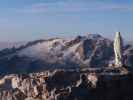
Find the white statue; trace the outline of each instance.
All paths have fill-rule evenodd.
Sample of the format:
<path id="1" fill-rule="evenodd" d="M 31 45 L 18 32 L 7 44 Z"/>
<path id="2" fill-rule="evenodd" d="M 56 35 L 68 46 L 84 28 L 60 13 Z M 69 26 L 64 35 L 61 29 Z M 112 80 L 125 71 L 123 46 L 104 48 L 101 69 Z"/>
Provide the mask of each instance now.
<path id="1" fill-rule="evenodd" d="M 115 59 L 115 67 L 117 68 L 118 67 L 122 67 L 123 65 L 123 61 L 122 52 L 123 46 L 123 42 L 120 32 L 116 32 L 116 36 L 114 41 L 114 45 Z"/>

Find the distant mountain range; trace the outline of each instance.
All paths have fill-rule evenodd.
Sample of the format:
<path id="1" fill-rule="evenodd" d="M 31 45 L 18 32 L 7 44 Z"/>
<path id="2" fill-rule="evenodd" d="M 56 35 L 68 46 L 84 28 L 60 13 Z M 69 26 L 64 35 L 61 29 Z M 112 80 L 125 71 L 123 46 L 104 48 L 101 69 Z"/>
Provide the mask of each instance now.
<path id="1" fill-rule="evenodd" d="M 111 63 L 114 61 L 113 41 L 112 41 L 97 34 L 90 34 L 86 36 L 78 36 L 73 39 L 69 39 L 55 38 L 44 40 L 38 40 L 27 43 L 15 48 L 7 49 L 2 50 L 0 53 L 0 72 L 3 73 L 13 73 L 21 72 L 23 73 L 28 72 L 43 71 L 41 70 L 52 69 L 63 68 L 67 69 L 72 68 L 81 68 L 85 67 L 102 68 L 106 67 Z M 126 45 L 124 48 L 124 52 L 123 54 L 125 59 L 124 61 L 127 66 L 133 66 L 133 49 L 131 45 Z"/>

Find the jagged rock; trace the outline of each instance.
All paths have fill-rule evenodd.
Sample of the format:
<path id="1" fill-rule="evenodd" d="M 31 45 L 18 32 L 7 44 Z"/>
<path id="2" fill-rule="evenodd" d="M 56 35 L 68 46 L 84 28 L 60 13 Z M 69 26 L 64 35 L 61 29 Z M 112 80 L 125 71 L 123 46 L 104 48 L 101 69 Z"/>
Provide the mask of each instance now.
<path id="1" fill-rule="evenodd" d="M 27 97 L 21 90 L 17 89 L 13 90 L 13 98 L 16 100 L 23 100 Z"/>
<path id="2" fill-rule="evenodd" d="M 53 71 L 49 72 L 49 76 L 47 76 L 48 72 L 38 73 L 32 73 L 25 75 L 24 74 L 18 75 L 8 75 L 2 77 L 5 79 L 11 80 L 15 80 L 16 81 L 11 81 L 10 86 L 14 83 L 14 88 L 10 88 L 10 90 L 4 89 L 4 88 L 0 90 L 0 99 L 3 100 L 76 100 L 84 100 L 88 99 L 95 100 L 132 100 L 133 98 L 132 94 L 133 90 L 133 74 L 132 72 L 126 73 L 121 74 L 121 70 L 124 71 L 123 69 L 118 69 L 119 71 L 112 69 L 106 69 L 106 73 L 104 69 L 99 72 L 100 71 L 93 71 L 93 72 L 86 69 L 86 71 L 80 71 L 80 72 L 75 70 L 71 71 L 63 71 L 65 70 Z M 19 85 L 15 84 L 17 83 L 16 79 L 21 81 Z M 6 84 L 6 80 L 4 84 Z M 114 74 L 109 74 L 112 73 Z"/>
<path id="3" fill-rule="evenodd" d="M 12 77 L 12 88 L 15 89 L 19 87 L 20 83 L 20 81 L 18 77 L 14 77 L 13 79 Z"/>
<path id="4" fill-rule="evenodd" d="M 95 88 L 97 84 L 98 80 L 98 76 L 97 78 L 96 73 L 92 73 L 88 75 L 88 81 L 91 82 L 92 87 Z"/>

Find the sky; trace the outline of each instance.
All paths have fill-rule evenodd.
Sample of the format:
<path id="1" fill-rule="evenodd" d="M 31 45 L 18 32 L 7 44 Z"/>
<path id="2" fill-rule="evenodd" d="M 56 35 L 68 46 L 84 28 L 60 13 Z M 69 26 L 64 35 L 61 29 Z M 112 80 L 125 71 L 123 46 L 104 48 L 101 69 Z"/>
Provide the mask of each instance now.
<path id="1" fill-rule="evenodd" d="M 116 31 L 120 31 L 122 35 L 125 40 L 132 41 L 133 35 L 133 0 L 0 0 L 0 41 L 28 41 L 38 39 L 42 39 L 61 36 L 59 37 L 73 37 L 77 35 L 84 35 L 87 33 L 97 34 L 97 33 L 109 38 L 113 39 L 114 36 Z"/>

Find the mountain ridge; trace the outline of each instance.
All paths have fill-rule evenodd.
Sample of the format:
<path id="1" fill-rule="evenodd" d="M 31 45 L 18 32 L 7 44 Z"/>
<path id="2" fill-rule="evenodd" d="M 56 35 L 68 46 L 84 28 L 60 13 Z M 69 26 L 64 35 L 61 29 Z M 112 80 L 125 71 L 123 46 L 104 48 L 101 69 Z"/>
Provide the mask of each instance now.
<path id="1" fill-rule="evenodd" d="M 47 69 L 59 68 L 63 68 L 67 69 L 72 68 L 79 68 L 84 66 L 88 67 L 92 67 L 96 68 L 100 67 L 106 67 L 114 60 L 113 41 L 109 40 L 110 39 L 105 38 L 98 34 L 89 34 L 86 36 L 77 36 L 77 37 L 73 39 L 69 39 L 55 38 L 44 40 L 38 40 L 31 42 L 30 42 L 25 45 L 20 46 L 19 48 L 9 49 L 6 51 L 4 51 L 4 50 L 0 52 L 0 70 L 6 72 L 7 69 L 12 72 L 21 72 L 34 71 L 39 71 Z M 132 65 L 131 60 L 132 62 L 132 52 L 129 52 L 133 50 L 132 49 L 130 45 L 129 46 L 128 48 L 123 47 L 125 48 L 124 55 L 125 53 L 126 58 L 125 62 L 128 62 L 128 65 Z M 14 70 L 12 69 L 13 67 L 14 69 Z"/>

